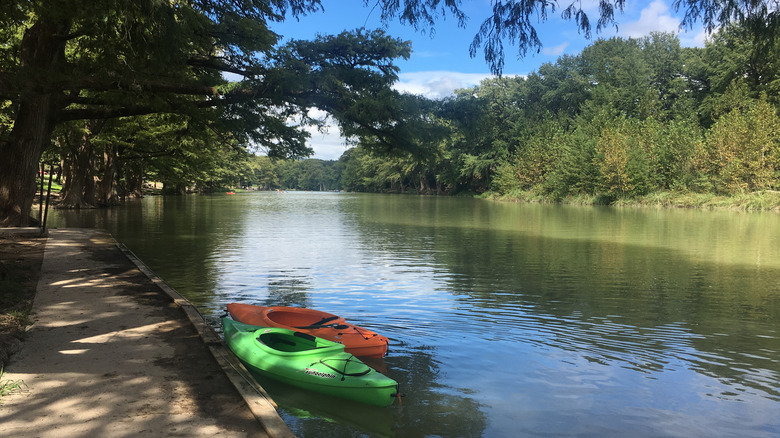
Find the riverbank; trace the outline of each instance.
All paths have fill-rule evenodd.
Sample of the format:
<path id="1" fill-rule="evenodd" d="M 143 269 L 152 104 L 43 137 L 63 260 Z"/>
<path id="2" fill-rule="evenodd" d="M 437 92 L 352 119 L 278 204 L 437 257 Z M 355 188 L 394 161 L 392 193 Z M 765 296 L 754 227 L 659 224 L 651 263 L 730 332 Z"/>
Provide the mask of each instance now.
<path id="1" fill-rule="evenodd" d="M 608 205 L 618 207 L 657 208 L 685 208 L 711 210 L 755 211 L 769 211 L 780 212 L 780 191 L 764 191 L 725 196 L 712 194 L 665 192 L 658 192 L 635 198 L 628 198 L 608 199 L 604 197 L 587 195 L 569 196 L 560 200 L 556 200 L 533 191 L 513 192 L 509 194 L 501 195 L 489 192 L 479 196 L 485 199 L 506 202 L 556 203 L 578 205 Z"/>
<path id="2" fill-rule="evenodd" d="M 3 236 L 0 247 L 3 295 L 14 285 L 23 287 L 13 311 L 4 300 L 3 314 L 21 314 L 21 318 L 3 325 L 17 331 L 24 321 L 34 323 L 21 335 L 21 348 L 7 363 L 2 381 L 18 382 L 14 393 L 0 397 L 0 420 L 4 432 L 14 436 L 131 436 L 141 434 L 152 436 L 227 436 L 240 437 L 293 436 L 273 409 L 272 401 L 252 389 L 223 353 L 224 344 L 213 338 L 206 323 L 195 324 L 186 303 L 150 272 L 130 253 L 122 250 L 108 234 L 97 230 L 64 229 L 51 231 L 47 239 L 29 236 Z"/>

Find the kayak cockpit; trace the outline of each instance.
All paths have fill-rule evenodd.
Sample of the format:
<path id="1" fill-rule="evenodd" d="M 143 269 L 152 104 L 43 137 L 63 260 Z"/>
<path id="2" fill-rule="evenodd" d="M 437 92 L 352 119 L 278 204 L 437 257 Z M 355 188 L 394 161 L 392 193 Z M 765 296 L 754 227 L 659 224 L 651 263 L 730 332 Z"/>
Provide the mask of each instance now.
<path id="1" fill-rule="evenodd" d="M 343 324 L 344 318 L 324 312 L 318 311 L 314 311 L 302 312 L 297 309 L 288 310 L 284 308 L 276 310 L 269 308 L 266 313 L 268 320 L 281 326 L 285 326 L 297 328 L 313 329 L 331 327 Z"/>
<path id="2" fill-rule="evenodd" d="M 277 331 L 259 330 L 256 332 L 259 334 L 256 338 L 258 342 L 276 351 L 288 353 L 301 353 L 328 348 L 343 350 L 343 345 L 323 340 L 302 332 L 285 332 L 281 333 Z"/>

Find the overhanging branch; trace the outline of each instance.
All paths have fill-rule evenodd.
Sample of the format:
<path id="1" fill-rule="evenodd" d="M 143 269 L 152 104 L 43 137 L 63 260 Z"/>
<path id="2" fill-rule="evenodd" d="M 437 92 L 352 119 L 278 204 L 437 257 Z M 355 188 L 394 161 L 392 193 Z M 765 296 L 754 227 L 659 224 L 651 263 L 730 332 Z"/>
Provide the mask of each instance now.
<path id="1" fill-rule="evenodd" d="M 138 104 L 134 105 L 121 105 L 113 104 L 98 97 L 83 97 L 75 96 L 67 99 L 70 103 L 88 106 L 84 108 L 61 109 L 56 118 L 57 122 L 63 122 L 77 120 L 106 119 L 123 117 L 138 116 L 159 113 L 167 113 L 184 114 L 203 109 L 223 107 L 228 105 L 244 103 L 259 99 L 265 99 L 265 90 L 259 89 L 241 89 L 215 96 L 206 94 L 207 99 L 195 101 L 168 102 L 168 106 Z"/>

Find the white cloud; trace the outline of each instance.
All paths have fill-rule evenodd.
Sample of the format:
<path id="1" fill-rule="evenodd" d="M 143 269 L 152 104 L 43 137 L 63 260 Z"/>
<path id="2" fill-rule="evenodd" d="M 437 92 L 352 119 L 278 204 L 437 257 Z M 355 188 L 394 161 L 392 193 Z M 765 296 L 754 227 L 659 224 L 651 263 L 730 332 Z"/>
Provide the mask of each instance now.
<path id="1" fill-rule="evenodd" d="M 431 99 L 438 99 L 453 95 L 455 89 L 468 88 L 477 85 L 484 79 L 491 77 L 490 73 L 464 73 L 444 71 L 430 71 L 428 72 L 400 73 L 400 80 L 393 86 L 396 90 L 424 96 Z M 312 134 L 307 144 L 315 150 L 314 158 L 329 160 L 337 160 L 349 147 L 341 136 L 337 125 L 328 122 L 326 132 L 321 132 L 312 127 L 306 129 Z M 314 109 L 309 112 L 310 117 L 322 119 L 326 118 L 326 112 Z"/>
<path id="2" fill-rule="evenodd" d="M 685 47 L 704 47 L 706 40 L 711 36 L 708 32 L 703 29 L 694 34 L 689 34 L 687 33 L 679 35 L 680 39 L 681 45 Z"/>
<path id="3" fill-rule="evenodd" d="M 325 121 L 325 126 L 322 131 L 316 127 L 310 126 L 305 128 L 311 135 L 307 142 L 309 147 L 313 148 L 315 152 L 312 158 L 327 160 L 338 160 L 347 149 L 346 141 L 340 134 L 340 130 L 333 120 L 328 118 L 328 113 L 318 108 L 313 108 L 308 111 L 308 116 L 314 119 Z"/>
<path id="4" fill-rule="evenodd" d="M 619 35 L 626 37 L 637 38 L 648 35 L 652 32 L 657 31 L 678 33 L 680 23 L 678 19 L 672 16 L 669 8 L 663 0 L 655 0 L 641 11 L 639 20 L 619 25 Z"/>
<path id="5" fill-rule="evenodd" d="M 637 38 L 649 35 L 652 32 L 671 32 L 677 34 L 680 40 L 681 45 L 685 47 L 704 47 L 705 42 L 709 35 L 700 25 L 691 30 L 681 29 L 679 19 L 673 15 L 669 7 L 664 0 L 656 0 L 641 10 L 638 20 L 619 25 L 618 36 Z"/>
<path id="6" fill-rule="evenodd" d="M 348 148 L 346 144 L 345 139 L 341 137 L 338 127 L 331 127 L 327 132 L 321 133 L 315 130 L 312 134 L 308 141 L 308 145 L 314 149 L 315 153 L 312 158 L 327 160 L 338 160 L 341 156 Z"/>
<path id="7" fill-rule="evenodd" d="M 467 88 L 477 85 L 484 79 L 491 77 L 490 73 L 463 73 L 447 71 L 424 71 L 426 72 L 403 73 L 399 74 L 399 81 L 393 86 L 396 90 L 412 94 L 421 95 L 431 99 L 440 99 L 452 95 L 456 89 Z"/>
<path id="8" fill-rule="evenodd" d="M 566 42 L 554 47 L 546 47 L 542 49 L 543 54 L 551 56 L 558 56 L 564 53 L 565 49 L 567 48 L 569 44 L 568 42 Z"/>
<path id="9" fill-rule="evenodd" d="M 600 2 L 600 0 L 582 0 L 580 3 L 580 7 L 584 10 L 589 13 L 596 12 L 599 10 Z"/>

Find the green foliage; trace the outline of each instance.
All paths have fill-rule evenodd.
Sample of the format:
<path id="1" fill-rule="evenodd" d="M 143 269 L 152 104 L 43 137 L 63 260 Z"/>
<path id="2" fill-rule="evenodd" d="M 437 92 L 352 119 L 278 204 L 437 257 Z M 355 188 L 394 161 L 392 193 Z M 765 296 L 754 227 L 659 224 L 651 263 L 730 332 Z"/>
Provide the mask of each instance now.
<path id="1" fill-rule="evenodd" d="M 517 168 L 511 164 L 507 163 L 499 167 L 496 171 L 493 179 L 492 180 L 490 189 L 493 193 L 500 194 L 507 194 L 522 189 L 518 176 L 515 170 Z"/>
<path id="2" fill-rule="evenodd" d="M 651 188 L 665 190 L 683 190 L 694 189 L 694 181 L 697 177 L 696 171 L 694 167 L 694 155 L 702 140 L 701 130 L 697 123 L 688 119 L 674 119 L 665 124 L 652 123 L 655 131 L 652 140 L 650 155 L 650 168 Z"/>
<path id="3" fill-rule="evenodd" d="M 275 165 L 270 158 L 264 156 L 250 155 L 239 169 L 239 185 L 242 187 L 250 187 L 262 190 L 268 190 L 280 188 L 280 178 Z"/>
<path id="4" fill-rule="evenodd" d="M 379 31 L 357 30 L 319 36 L 313 41 L 292 41 L 282 46 L 268 23 L 320 9 L 320 0 L 274 0 L 166 2 L 143 0 L 134 2 L 106 0 L 34 1 L 0 7 L 3 42 L 0 46 L 0 152 L 12 158 L 0 162 L 0 223 L 24 224 L 31 197 L 25 188 L 57 125 L 78 120 L 80 125 L 103 125 L 104 121 L 129 117 L 179 116 L 173 125 L 151 123 L 151 129 L 166 132 L 155 140 L 159 155 L 132 166 L 134 183 L 143 179 L 144 172 L 166 182 L 166 190 L 178 192 L 194 187 L 204 191 L 238 183 L 242 150 L 263 151 L 268 157 L 299 159 L 314 153 L 306 143 L 309 127 L 323 123 L 308 116 L 313 108 L 328 112 L 348 138 L 374 143 L 384 150 L 405 149 L 421 155 L 426 152 L 422 139 L 431 138 L 416 99 L 404 97 L 390 88 L 397 77 L 396 59 L 409 57 L 410 44 Z M 69 168 L 75 172 L 68 179 L 84 181 L 69 192 L 72 207 L 94 205 L 90 191 L 111 191 L 122 182 L 114 180 L 124 152 L 135 147 L 135 139 L 111 128 L 106 133 L 91 129 L 78 141 L 72 141 L 82 162 Z M 228 84 L 222 73 L 238 75 L 242 80 Z M 25 162 L 24 168 L 13 169 L 8 162 Z M 101 178 L 100 187 L 93 187 L 94 176 Z M 101 148 L 106 160 L 99 164 Z"/>
<path id="5" fill-rule="evenodd" d="M 241 178 L 236 184 L 242 187 L 258 190 L 279 190 L 333 191 L 342 189 L 342 163 L 335 161 L 327 161 L 316 159 L 294 160 L 271 160 L 268 156 L 254 156 L 247 157 L 241 168 Z"/>
<path id="6" fill-rule="evenodd" d="M 27 386 L 23 380 L 4 380 L 3 378 L 5 374 L 4 370 L 0 368 L 0 404 L 2 401 L 1 397 L 26 390 Z"/>
<path id="7" fill-rule="evenodd" d="M 606 128 L 598 139 L 596 145 L 596 161 L 601 178 L 599 179 L 597 187 L 599 191 L 612 198 L 622 197 L 631 193 L 635 189 L 634 181 L 628 169 L 630 149 L 634 146 L 629 136 L 619 129 Z"/>
<path id="8" fill-rule="evenodd" d="M 597 106 L 602 108 L 611 107 L 619 113 L 628 117 L 639 117 L 639 106 L 635 104 L 644 97 L 653 76 L 647 62 L 644 57 L 639 41 L 631 39 L 627 40 L 613 38 L 608 40 L 600 40 L 583 50 L 582 57 L 585 72 L 591 83 L 597 84 L 592 98 Z"/>
<path id="9" fill-rule="evenodd" d="M 562 18 L 573 21 L 578 33 L 589 39 L 596 32 L 617 25 L 616 14 L 622 12 L 626 0 L 599 0 L 597 6 L 580 2 L 567 2 L 562 5 L 551 0 L 504 0 L 493 2 L 484 17 L 477 17 L 481 24 L 469 48 L 470 56 L 475 57 L 480 49 L 492 72 L 499 76 L 503 71 L 505 52 L 505 43 L 516 46 L 518 58 L 525 57 L 528 53 L 538 52 L 543 45 L 535 26 L 546 21 L 550 14 L 559 13 Z M 733 0 L 723 1 L 677 0 L 674 7 L 683 14 L 682 25 L 691 27 L 700 21 L 710 33 L 721 27 L 726 27 L 733 23 L 753 30 L 758 37 L 768 37 L 766 29 L 776 29 L 779 23 L 776 2 L 768 0 Z M 463 28 L 468 18 L 460 9 L 460 2 L 432 0 L 388 0 L 374 1 L 364 0 L 364 4 L 379 7 L 381 17 L 385 24 L 397 17 L 404 23 L 410 24 L 417 30 L 434 32 L 433 27 L 437 18 L 444 18 L 451 14 Z"/>
<path id="10" fill-rule="evenodd" d="M 688 192 L 735 194 L 776 190 L 779 172 L 777 95 L 762 92 L 778 85 L 776 53 L 766 51 L 779 39 L 757 42 L 746 29 L 731 27 L 720 32 L 704 49 L 682 49 L 676 35 L 657 33 L 639 40 L 614 38 L 596 41 L 578 56 L 565 56 L 523 78 L 500 78 L 483 81 L 479 86 L 458 92 L 454 98 L 443 101 L 439 114 L 451 131 L 439 155 L 445 163 L 456 191 L 485 192 L 500 196 L 515 193 L 530 198 L 529 190 L 559 200 L 575 197 L 609 203 L 642 198 L 649 193 Z M 359 174 L 363 184 L 354 186 L 356 190 L 385 191 L 409 177 L 402 167 L 366 154 L 352 154 L 345 175 Z M 696 203 L 710 202 L 698 197 Z"/>
<path id="11" fill-rule="evenodd" d="M 79 1 L 21 2 L 0 12 L 0 142 L 8 140 L 20 99 L 41 88 L 55 92 L 60 100 L 54 115 L 59 121 L 81 120 L 78 124 L 61 126 L 45 159 L 86 157 L 84 180 L 109 180 L 115 171 L 117 187 L 131 194 L 144 178 L 163 182 L 169 192 L 220 190 L 224 187 L 249 186 L 263 189 L 338 190 L 414 193 L 534 193 L 557 199 L 576 197 L 612 202 L 667 191 L 692 191 L 728 194 L 776 189 L 780 168 L 777 109 L 780 102 L 780 45 L 774 12 L 767 11 L 765 3 L 720 3 L 680 2 L 688 21 L 734 23 L 716 32 L 704 48 L 682 48 L 676 35 L 658 32 L 641 39 L 599 39 L 577 55 L 566 55 L 523 77 L 495 77 L 440 102 L 398 93 L 391 88 L 399 72 L 393 60 L 410 56 L 410 44 L 377 31 L 358 30 L 279 45 L 271 23 L 321 8 L 319 0 L 173 3 L 150 2 Z M 497 4 L 472 45 L 472 54 L 481 47 L 495 72 L 501 70 L 504 38 L 520 44 L 521 53 L 539 43 L 528 17 L 554 11 L 553 3 L 508 1 Z M 51 78 L 21 61 L 25 31 L 54 23 L 68 30 L 63 63 Z M 327 112 L 354 147 L 337 162 L 310 160 L 309 129 L 326 123 L 309 114 L 313 107 Z M 433 25 L 436 14 L 448 13 L 465 20 L 456 2 L 379 2 L 385 20 L 396 17 L 421 29 Z M 623 8 L 623 1 L 601 1 L 597 29 L 614 23 L 614 12 Z M 576 5 L 563 10 L 589 36 L 592 24 L 585 12 Z M 221 72 L 240 74 L 240 82 L 226 83 Z"/>
<path id="12" fill-rule="evenodd" d="M 584 129 L 580 128 L 571 133 L 561 136 L 560 158 L 553 164 L 549 175 L 542 184 L 543 191 L 554 199 L 559 200 L 568 196 L 581 194 L 592 195 L 595 191 L 595 186 L 598 176 L 598 170 L 595 165 L 596 147 L 596 140 Z"/>
<path id="13" fill-rule="evenodd" d="M 777 185 L 780 151 L 780 120 L 775 109 L 763 98 L 755 101 L 748 101 L 747 105 L 733 109 L 718 119 L 706 136 L 705 144 L 700 153 L 700 168 L 713 182 L 714 189 L 720 193 L 739 193 L 775 189 Z"/>

